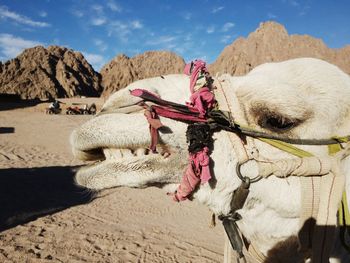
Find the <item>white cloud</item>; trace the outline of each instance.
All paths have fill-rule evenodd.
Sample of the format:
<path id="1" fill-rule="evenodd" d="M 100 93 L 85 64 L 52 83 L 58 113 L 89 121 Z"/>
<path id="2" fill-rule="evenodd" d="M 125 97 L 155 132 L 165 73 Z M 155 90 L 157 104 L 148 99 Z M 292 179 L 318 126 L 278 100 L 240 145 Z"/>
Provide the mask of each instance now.
<path id="1" fill-rule="evenodd" d="M 223 32 L 227 32 L 228 31 L 235 26 L 235 24 L 230 22 L 228 22 L 224 24 L 221 31 Z"/>
<path id="2" fill-rule="evenodd" d="M 97 5 L 93 5 L 92 4 L 91 9 L 97 12 L 98 13 L 103 13 L 103 6 L 96 4 Z"/>
<path id="3" fill-rule="evenodd" d="M 229 43 L 231 39 L 231 36 L 229 35 L 225 35 L 220 39 L 220 43 L 221 42 L 225 44 Z"/>
<path id="4" fill-rule="evenodd" d="M 91 24 L 95 26 L 100 26 L 106 23 L 107 21 L 108 20 L 104 17 L 97 17 L 99 18 L 94 18 L 91 20 Z"/>
<path id="5" fill-rule="evenodd" d="M 275 19 L 278 17 L 276 15 L 272 13 L 268 13 L 267 15 L 268 19 Z"/>
<path id="6" fill-rule="evenodd" d="M 300 6 L 299 2 L 295 0 L 282 0 L 283 3 L 286 3 L 290 5 L 295 7 Z"/>
<path id="7" fill-rule="evenodd" d="M 187 33 L 189 34 L 185 35 L 184 40 L 186 42 L 192 42 L 192 34 L 191 33 Z"/>
<path id="8" fill-rule="evenodd" d="M 40 13 L 39 11 L 39 16 L 45 18 L 43 17 L 47 17 L 47 15 L 48 15 L 46 11 L 41 11 Z"/>
<path id="9" fill-rule="evenodd" d="M 166 44 L 169 45 L 172 41 L 176 40 L 176 37 L 172 36 L 160 36 L 162 37 L 154 38 L 151 40 L 149 40 L 145 43 L 148 45 L 162 45 Z"/>
<path id="10" fill-rule="evenodd" d="M 53 40 L 53 44 L 56 45 L 62 45 L 60 39 L 58 38 L 54 38 Z M 67 46 L 69 45 L 64 45 Z"/>
<path id="11" fill-rule="evenodd" d="M 135 20 L 130 23 L 130 24 L 133 29 L 139 29 L 143 28 L 143 24 L 139 21 L 137 20 Z"/>
<path id="12" fill-rule="evenodd" d="M 307 14 L 308 10 L 309 8 L 310 10 L 310 6 L 306 5 L 307 6 L 303 6 L 302 10 L 299 12 L 299 16 L 303 16 Z"/>
<path id="13" fill-rule="evenodd" d="M 94 39 L 93 41 L 96 46 L 98 47 L 101 52 L 103 52 L 107 50 L 108 48 L 107 44 L 100 39 Z"/>
<path id="14" fill-rule="evenodd" d="M 126 42 L 128 41 L 128 36 L 131 32 L 127 25 L 119 21 L 114 21 L 109 24 L 108 32 L 108 36 L 116 35 L 121 41 Z"/>
<path id="15" fill-rule="evenodd" d="M 215 31 L 215 26 L 209 26 L 206 31 L 208 34 L 214 33 Z"/>
<path id="16" fill-rule="evenodd" d="M 44 45 L 43 43 L 36 41 L 28 40 L 18 37 L 16 37 L 10 34 L 0 34 L 0 52 L 2 55 L 3 59 L 8 59 L 13 58 L 19 55 L 24 49 L 33 47 L 39 45 Z"/>
<path id="17" fill-rule="evenodd" d="M 134 56 L 143 52 L 142 51 L 141 49 L 129 49 L 128 48 L 127 53 L 131 55 L 129 56 Z"/>
<path id="18" fill-rule="evenodd" d="M 45 22 L 41 22 L 35 21 L 27 17 L 16 13 L 11 11 L 5 6 L 0 6 L 0 18 L 13 20 L 14 21 L 18 23 L 34 27 L 47 27 L 51 26 L 50 24 Z"/>
<path id="19" fill-rule="evenodd" d="M 80 10 L 72 10 L 71 13 L 75 16 L 79 18 L 83 17 L 84 16 L 84 12 Z"/>
<path id="20" fill-rule="evenodd" d="M 222 6 L 220 6 L 212 9 L 212 13 L 216 13 L 224 9 L 224 7 Z"/>
<path id="21" fill-rule="evenodd" d="M 289 5 L 295 6 L 299 6 L 300 5 L 299 2 L 292 0 L 288 2 L 291 4 Z"/>
<path id="22" fill-rule="evenodd" d="M 102 55 L 91 53 L 86 52 L 82 52 L 86 60 L 92 65 L 95 70 L 99 71 L 103 65 L 104 65 L 106 60 Z"/>
<path id="23" fill-rule="evenodd" d="M 107 3 L 107 7 L 111 10 L 115 12 L 121 12 L 122 10 L 122 9 L 115 1 L 111 0 L 109 0 Z"/>
<path id="24" fill-rule="evenodd" d="M 127 23 L 119 21 L 112 21 L 112 22 L 108 24 L 108 36 L 116 35 L 121 41 L 126 42 L 128 41 L 128 37 L 132 32 L 133 30 L 137 30 L 143 28 L 143 24 L 139 21 L 137 20 L 133 20 L 135 21 L 127 22 Z"/>
<path id="25" fill-rule="evenodd" d="M 190 20 L 192 18 L 192 14 L 188 12 L 183 14 L 182 15 L 185 20 Z"/>

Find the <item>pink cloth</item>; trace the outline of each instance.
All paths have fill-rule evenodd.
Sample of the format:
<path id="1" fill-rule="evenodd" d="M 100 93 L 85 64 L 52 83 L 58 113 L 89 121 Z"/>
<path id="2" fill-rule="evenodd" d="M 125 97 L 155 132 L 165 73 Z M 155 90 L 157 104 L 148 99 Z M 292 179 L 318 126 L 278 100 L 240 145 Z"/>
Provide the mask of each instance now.
<path id="1" fill-rule="evenodd" d="M 193 62 L 186 64 L 184 68 L 184 72 L 183 73 L 189 76 L 190 76 L 193 68 L 193 64 L 194 66 Z"/>
<path id="2" fill-rule="evenodd" d="M 215 97 L 213 93 L 206 87 L 203 87 L 191 95 L 189 105 L 195 108 L 199 111 L 200 115 L 200 117 L 204 117 L 206 115 L 207 111 L 213 108 L 215 103 Z"/>
<path id="3" fill-rule="evenodd" d="M 180 112 L 167 107 L 157 106 L 153 105 L 152 108 L 157 114 L 157 115 L 168 118 L 176 120 L 184 121 L 199 122 L 207 122 L 207 119 L 201 116 L 197 116 Z M 195 113 L 198 113 L 196 110 Z"/>
<path id="4" fill-rule="evenodd" d="M 207 182 L 211 179 L 209 151 L 208 147 L 204 147 L 202 150 L 189 156 L 189 164 L 183 176 L 180 184 L 177 190 L 173 195 L 174 201 L 182 201 L 187 199 L 188 197 L 195 189 L 200 182 L 203 184 Z M 196 90 L 194 88 L 199 77 L 204 77 L 209 73 L 206 67 L 206 63 L 201 60 L 196 60 L 190 63 L 185 66 L 184 73 L 190 76 L 190 89 L 191 93 L 190 102 L 185 104 L 193 107 L 198 110 L 200 114 L 199 117 L 205 119 L 207 112 L 213 108 L 215 104 L 215 97 L 208 87 L 204 86 Z"/>
<path id="5" fill-rule="evenodd" d="M 160 121 L 156 112 L 146 109 L 144 113 L 145 116 L 149 124 L 149 127 L 151 136 L 151 140 L 150 149 L 153 153 L 157 153 L 156 146 L 158 142 L 158 136 L 159 138 L 158 129 L 162 127 L 163 127 L 163 125 Z"/>
<path id="6" fill-rule="evenodd" d="M 189 164 L 183 175 L 181 182 L 177 190 L 173 195 L 173 199 L 176 201 L 183 201 L 187 199 L 189 195 L 193 192 L 199 183 L 203 184 L 207 182 L 211 179 L 210 167 L 209 166 L 210 160 L 208 155 L 209 151 L 208 147 L 204 147 L 202 150 L 189 156 Z"/>
<path id="7" fill-rule="evenodd" d="M 195 61 L 190 63 L 185 66 L 184 73 L 188 75 L 190 75 L 190 89 L 192 95 L 195 92 L 194 87 L 201 72 L 208 73 L 208 71 L 206 67 L 206 63 L 204 61 L 200 60 L 195 60 Z"/>
<path id="8" fill-rule="evenodd" d="M 157 130 L 163 126 L 157 115 L 169 118 L 197 122 L 207 122 L 206 113 L 214 107 L 215 101 L 215 97 L 208 87 L 204 86 L 201 87 L 203 78 L 198 83 L 199 90 L 194 90 L 199 77 L 204 78 L 209 74 L 204 61 L 200 60 L 196 60 L 185 66 L 184 73 L 190 76 L 190 89 L 191 93 L 190 102 L 187 103 L 188 109 L 194 112 L 199 112 L 200 116 L 189 115 L 178 111 L 162 104 L 162 106 L 153 106 L 152 109 L 146 109 L 145 115 L 150 125 L 151 141 L 150 149 L 155 153 L 159 135 Z M 195 190 L 199 183 L 203 184 L 207 182 L 211 179 L 209 151 L 208 147 L 205 147 L 200 151 L 189 155 L 189 163 L 176 192 L 171 194 L 176 202 L 186 200 L 191 193 Z M 142 97 L 143 95 L 151 97 L 154 100 L 159 100 L 161 103 L 161 99 L 156 95 L 144 90 L 139 89 L 131 91 L 131 95 Z"/>
<path id="9" fill-rule="evenodd" d="M 202 150 L 189 156 L 191 163 L 193 163 L 197 173 L 199 174 L 201 183 L 203 184 L 207 182 L 211 179 L 211 176 L 209 166 L 210 161 L 209 156 L 209 148 L 205 146 Z"/>

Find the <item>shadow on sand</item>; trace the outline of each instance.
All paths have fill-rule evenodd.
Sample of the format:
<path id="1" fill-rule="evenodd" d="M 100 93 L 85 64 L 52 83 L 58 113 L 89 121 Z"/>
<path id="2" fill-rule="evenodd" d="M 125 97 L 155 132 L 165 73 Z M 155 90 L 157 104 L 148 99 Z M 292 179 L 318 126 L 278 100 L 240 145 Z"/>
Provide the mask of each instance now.
<path id="1" fill-rule="evenodd" d="M 91 192 L 85 189 L 78 187 L 74 182 L 74 175 L 76 167 L 64 166 L 55 166 L 53 167 L 23 168 L 0 169 L 0 231 L 2 231 L 33 220 L 46 215 L 52 214 L 70 207 L 91 202 L 96 197 L 96 193 Z"/>
<path id="2" fill-rule="evenodd" d="M 15 128 L 13 127 L 0 127 L 0 134 L 4 134 L 13 133 L 15 132 Z"/>
<path id="3" fill-rule="evenodd" d="M 0 93 L 0 111 L 12 110 L 13 109 L 23 108 L 32 107 L 42 103 L 46 103 L 50 102 L 50 100 L 30 99 L 25 100 L 21 99 L 19 95 L 13 94 L 6 94 Z"/>

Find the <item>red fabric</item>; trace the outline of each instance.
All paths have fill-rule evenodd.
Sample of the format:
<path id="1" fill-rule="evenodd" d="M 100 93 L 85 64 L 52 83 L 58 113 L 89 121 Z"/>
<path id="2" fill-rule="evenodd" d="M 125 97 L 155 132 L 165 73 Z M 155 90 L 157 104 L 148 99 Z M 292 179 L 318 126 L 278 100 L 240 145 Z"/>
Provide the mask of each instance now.
<path id="1" fill-rule="evenodd" d="M 210 160 L 208 154 L 209 150 L 208 147 L 204 147 L 201 151 L 194 154 L 190 154 L 189 159 L 189 164 L 186 169 L 184 173 L 180 184 L 177 190 L 173 195 L 173 199 L 178 202 L 186 200 L 191 193 L 195 190 L 199 183 L 203 184 L 207 182 L 211 179 L 210 167 L 209 166 Z"/>
<path id="2" fill-rule="evenodd" d="M 172 196 L 173 194 L 173 200 L 178 202 L 186 200 L 190 194 L 194 191 L 196 187 L 199 183 L 200 182 L 200 178 L 196 175 L 193 169 L 191 164 L 188 164 L 188 167 L 187 167 L 183 176 L 180 184 L 175 193 L 171 194 Z"/>
<path id="3" fill-rule="evenodd" d="M 144 94 L 148 94 L 152 96 L 160 99 L 159 95 L 153 93 L 147 90 L 141 89 L 133 89 L 135 90 L 131 90 L 130 93 L 132 95 L 137 97 L 141 97 Z"/>
<path id="4" fill-rule="evenodd" d="M 211 175 L 210 171 L 209 166 L 210 161 L 208 153 L 209 153 L 209 149 L 208 147 L 204 147 L 202 150 L 194 154 L 190 154 L 190 156 L 189 157 L 191 162 L 193 162 L 196 169 L 196 172 L 199 174 L 201 183 L 203 184 L 207 182 L 211 179 Z"/>
<path id="5" fill-rule="evenodd" d="M 201 72 L 208 72 L 207 67 L 206 69 L 206 64 L 204 61 L 200 60 L 195 60 L 195 61 L 188 64 L 185 67 L 184 73 L 188 75 L 190 75 L 190 90 L 192 95 L 195 91 L 194 90 L 195 83 L 197 82 L 198 77 Z M 191 65 L 193 62 L 192 71 L 191 69 Z"/>
<path id="6" fill-rule="evenodd" d="M 200 115 L 200 117 L 204 117 L 206 115 L 207 111 L 213 108 L 215 103 L 215 98 L 214 94 L 210 91 L 208 87 L 203 87 L 197 91 L 192 94 L 190 98 L 189 106 L 191 106 L 195 108 L 199 111 Z"/>
<path id="7" fill-rule="evenodd" d="M 154 100 L 156 104 L 160 105 L 166 110 L 173 111 L 177 111 L 176 106 L 172 105 L 169 105 L 168 101 L 164 100 L 163 100 L 156 94 L 155 94 L 143 89 L 135 89 L 131 91 L 130 92 L 131 95 L 139 97 L 146 100 L 146 101 L 149 99 L 153 99 Z M 177 104 L 181 106 L 186 106 L 188 111 L 195 113 L 197 113 L 199 112 L 197 108 L 189 104 L 185 105 Z M 181 118 L 177 119 L 180 120 L 181 120 Z M 166 105 L 168 106 L 163 106 Z M 148 99 L 147 97 L 148 95 Z"/>
<path id="8" fill-rule="evenodd" d="M 144 113 L 145 116 L 149 124 L 150 133 L 151 135 L 151 139 L 150 150 L 154 153 L 156 153 L 156 146 L 158 142 L 159 133 L 158 135 L 158 129 L 164 125 L 160 122 L 160 121 L 156 113 L 156 112 L 146 109 Z"/>
<path id="9" fill-rule="evenodd" d="M 208 147 L 204 147 L 202 150 L 194 154 L 190 153 L 189 160 L 190 163 L 187 168 L 183 176 L 180 184 L 177 190 L 174 194 L 174 201 L 182 201 L 187 199 L 190 194 L 194 191 L 199 182 L 203 184 L 207 182 L 211 179 L 209 151 Z M 215 103 L 215 97 L 208 87 L 202 87 L 195 92 L 194 88 L 200 74 L 209 74 L 204 61 L 200 60 L 196 60 L 185 66 L 184 73 L 190 76 L 190 89 L 191 93 L 190 102 L 186 105 L 196 108 L 200 113 L 199 117 L 205 119 L 207 112 L 213 108 Z"/>
<path id="10" fill-rule="evenodd" d="M 200 74 L 209 75 L 205 62 L 201 60 L 196 60 L 185 66 L 184 73 L 190 76 L 190 89 L 191 93 L 190 102 L 186 103 L 189 110 L 195 113 L 199 112 L 199 116 L 189 114 L 176 110 L 176 107 L 169 105 L 168 107 L 169 102 L 161 100 L 160 97 L 145 90 L 138 89 L 131 91 L 131 94 L 138 97 L 147 96 L 155 97 L 158 102 L 157 104 L 161 104 L 163 106 L 154 106 L 150 109 L 146 109 L 145 115 L 150 125 L 151 141 L 150 149 L 155 153 L 158 140 L 158 129 L 163 126 L 158 117 L 159 116 L 165 117 L 177 120 L 196 122 L 207 122 L 206 113 L 214 107 L 215 101 L 215 97 L 208 87 L 202 87 L 195 92 L 194 88 Z M 176 202 L 186 200 L 191 193 L 195 190 L 199 183 L 203 184 L 207 182 L 211 179 L 209 151 L 208 147 L 204 147 L 201 151 L 189 155 L 189 163 L 184 173 L 180 184 L 176 192 L 171 194 Z"/>
<path id="11" fill-rule="evenodd" d="M 183 73 L 189 76 L 191 75 L 193 65 L 194 65 L 192 61 L 191 63 L 189 63 L 185 65 Z"/>
<path id="12" fill-rule="evenodd" d="M 152 109 L 160 116 L 173 119 L 176 120 L 186 121 L 199 122 L 207 122 L 207 119 L 202 117 L 196 117 L 196 116 L 183 113 L 173 110 L 167 107 L 156 106 L 152 106 Z"/>

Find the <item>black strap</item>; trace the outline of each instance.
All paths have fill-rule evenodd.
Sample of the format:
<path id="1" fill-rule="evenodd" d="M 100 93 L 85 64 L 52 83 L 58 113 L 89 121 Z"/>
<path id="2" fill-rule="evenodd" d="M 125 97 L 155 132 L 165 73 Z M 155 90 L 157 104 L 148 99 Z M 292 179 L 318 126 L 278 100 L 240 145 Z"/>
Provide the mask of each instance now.
<path id="1" fill-rule="evenodd" d="M 242 182 L 240 186 L 234 191 L 233 196 L 231 202 L 231 212 L 227 215 L 220 215 L 219 218 L 221 220 L 232 247 L 238 254 L 240 258 L 244 257 L 243 252 L 243 241 L 238 229 L 236 222 L 242 218 L 236 211 L 242 208 L 246 200 L 249 193 L 249 188 L 250 184 L 249 180 L 247 180 Z"/>
<path id="2" fill-rule="evenodd" d="M 243 252 L 243 241 L 241 236 L 238 230 L 238 225 L 237 227 L 236 221 L 241 220 L 241 216 L 237 213 L 233 213 L 235 214 L 230 214 L 227 216 L 219 216 L 220 221 L 221 220 L 224 227 L 226 233 L 230 241 L 231 245 L 231 246 L 238 254 L 240 258 L 244 257 Z"/>

